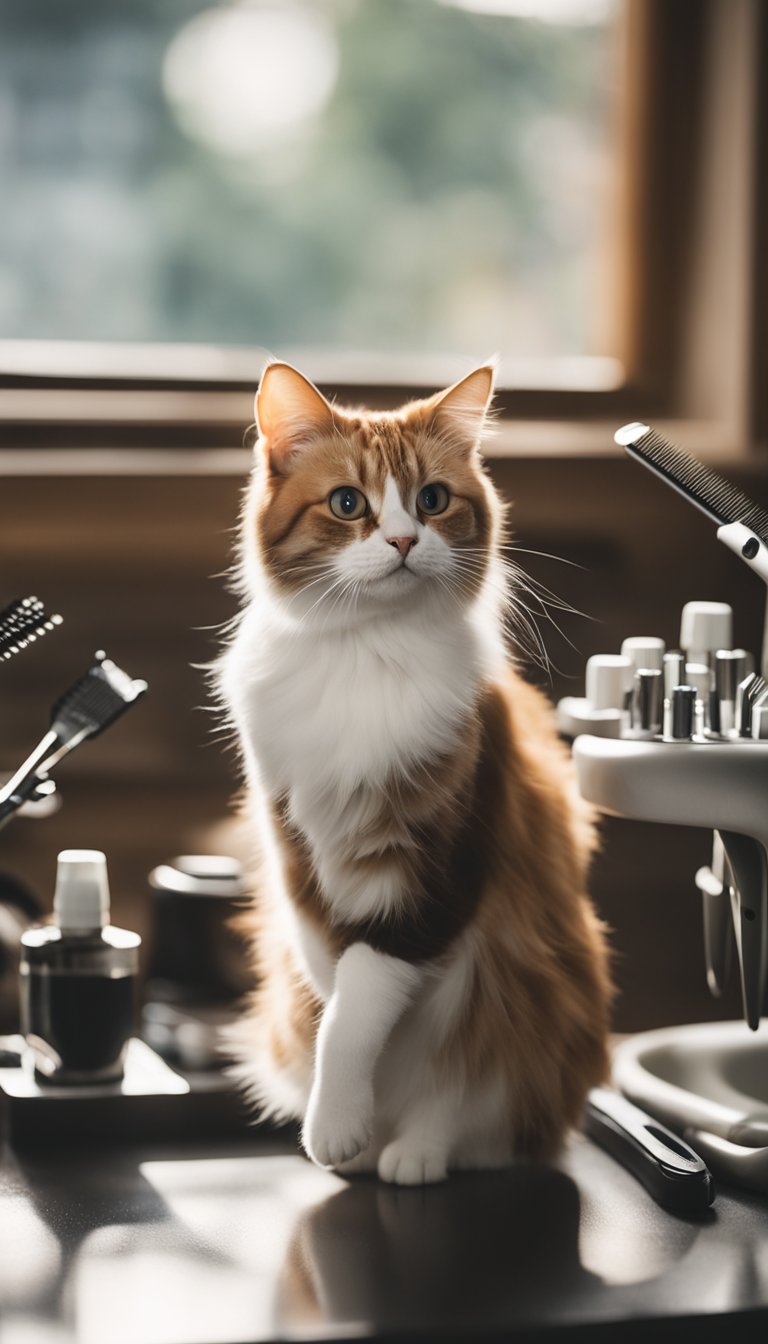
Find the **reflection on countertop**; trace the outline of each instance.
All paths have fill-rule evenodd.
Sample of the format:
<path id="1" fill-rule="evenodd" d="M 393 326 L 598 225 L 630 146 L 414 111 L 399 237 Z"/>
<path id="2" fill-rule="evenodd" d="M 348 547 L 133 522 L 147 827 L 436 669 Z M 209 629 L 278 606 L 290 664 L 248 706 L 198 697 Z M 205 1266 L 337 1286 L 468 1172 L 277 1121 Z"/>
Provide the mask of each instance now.
<path id="1" fill-rule="evenodd" d="M 6 1150 L 0 1170 L 0 1300 L 4 1309 L 3 1344 L 54 1340 L 62 1344 L 233 1344 L 245 1341 L 352 1338 L 412 1332 L 428 1336 L 500 1334 L 533 1328 L 583 1325 L 665 1317 L 745 1312 L 765 1306 L 768 1327 L 768 1223 L 765 1200 L 720 1192 L 713 1211 L 699 1223 L 675 1218 L 654 1205 L 641 1187 L 606 1155 L 576 1135 L 558 1167 L 524 1165 L 502 1172 L 461 1175 L 430 1188 L 395 1188 L 366 1177 L 350 1181 L 314 1167 L 296 1153 L 292 1136 L 256 1132 L 252 1139 L 224 1146 L 102 1150 L 19 1157 Z"/>

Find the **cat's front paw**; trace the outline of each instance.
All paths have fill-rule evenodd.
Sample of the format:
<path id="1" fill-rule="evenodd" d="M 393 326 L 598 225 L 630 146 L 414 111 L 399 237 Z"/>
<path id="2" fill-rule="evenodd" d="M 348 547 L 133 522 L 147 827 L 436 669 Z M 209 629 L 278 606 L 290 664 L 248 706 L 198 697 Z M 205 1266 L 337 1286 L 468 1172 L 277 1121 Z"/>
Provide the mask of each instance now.
<path id="1" fill-rule="evenodd" d="M 310 1158 L 320 1166 L 334 1167 L 355 1157 L 369 1145 L 373 1128 L 373 1089 L 361 1089 L 357 1095 L 333 1097 L 312 1093 L 302 1133 L 302 1142 Z"/>

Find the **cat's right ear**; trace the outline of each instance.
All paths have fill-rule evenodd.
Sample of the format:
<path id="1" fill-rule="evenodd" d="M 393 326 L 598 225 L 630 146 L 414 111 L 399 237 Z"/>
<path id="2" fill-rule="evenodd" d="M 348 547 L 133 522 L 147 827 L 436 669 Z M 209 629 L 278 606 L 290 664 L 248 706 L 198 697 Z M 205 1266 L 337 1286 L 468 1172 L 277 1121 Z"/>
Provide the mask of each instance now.
<path id="1" fill-rule="evenodd" d="M 294 368 L 281 362 L 267 364 L 255 400 L 255 417 L 258 428 L 260 443 L 268 469 L 278 475 L 287 474 L 304 449 L 319 437 L 333 429 L 333 413 L 329 404 L 315 386 Z"/>

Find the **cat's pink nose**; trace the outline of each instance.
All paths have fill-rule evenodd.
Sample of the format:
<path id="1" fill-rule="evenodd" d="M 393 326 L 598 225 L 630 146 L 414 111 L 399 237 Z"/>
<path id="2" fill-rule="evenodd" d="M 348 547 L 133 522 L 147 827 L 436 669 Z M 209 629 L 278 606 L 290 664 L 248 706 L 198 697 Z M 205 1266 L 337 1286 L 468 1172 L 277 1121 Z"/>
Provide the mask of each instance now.
<path id="1" fill-rule="evenodd" d="M 412 546 L 416 545 L 417 539 L 415 536 L 398 536 L 386 538 L 387 543 L 397 548 L 403 558 L 405 558 Z"/>

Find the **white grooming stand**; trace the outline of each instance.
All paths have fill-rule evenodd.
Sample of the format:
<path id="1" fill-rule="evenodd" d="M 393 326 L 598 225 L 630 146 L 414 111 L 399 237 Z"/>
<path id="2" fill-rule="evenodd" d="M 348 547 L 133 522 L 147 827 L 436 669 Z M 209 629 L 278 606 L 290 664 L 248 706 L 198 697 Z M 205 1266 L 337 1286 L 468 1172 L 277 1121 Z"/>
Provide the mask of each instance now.
<path id="1" fill-rule="evenodd" d="M 727 883 L 719 883 L 707 869 L 709 881 L 697 877 L 705 904 L 707 934 L 722 944 L 707 951 L 724 963 L 733 928 L 741 977 L 745 1022 L 698 1024 L 639 1034 L 617 1047 L 614 1058 L 614 1082 L 630 1099 L 684 1135 L 718 1175 L 737 1184 L 768 1192 L 768 1028 L 757 1035 L 768 979 L 768 741 L 736 740 L 633 740 L 582 733 L 574 739 L 573 754 L 582 796 L 608 813 L 637 820 L 700 827 L 715 831 L 721 837 L 730 870 Z M 719 538 L 768 584 L 768 550 L 745 525 L 734 522 L 717 530 Z M 763 643 L 762 675 L 768 669 L 768 618 Z"/>

